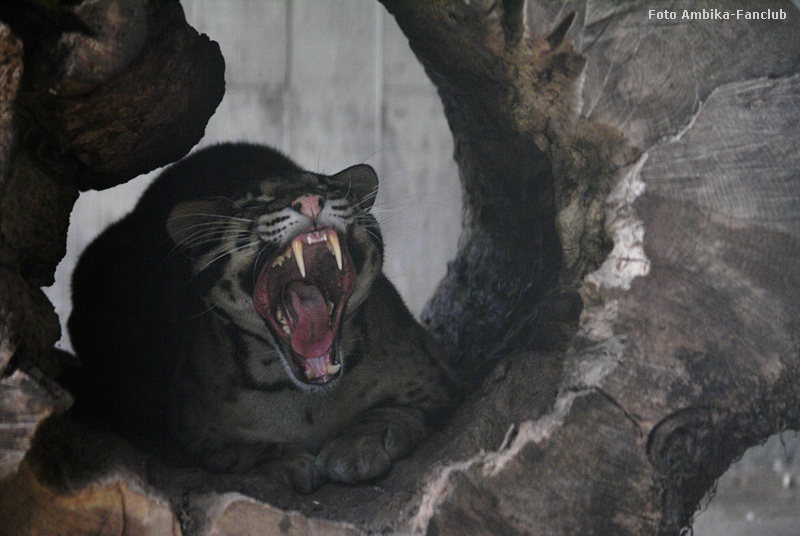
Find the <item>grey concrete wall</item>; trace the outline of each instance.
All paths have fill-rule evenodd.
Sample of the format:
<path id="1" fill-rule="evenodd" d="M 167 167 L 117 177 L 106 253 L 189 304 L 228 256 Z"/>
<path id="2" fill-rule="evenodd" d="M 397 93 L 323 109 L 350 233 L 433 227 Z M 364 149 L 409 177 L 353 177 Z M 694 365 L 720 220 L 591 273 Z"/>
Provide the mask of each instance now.
<path id="1" fill-rule="evenodd" d="M 764 445 L 749 449 L 743 458 L 729 469 L 717 483 L 716 492 L 706 498 L 703 509 L 696 515 L 693 536 L 800 536 L 800 444 L 796 432 L 787 432 L 780 435 L 772 436 Z"/>

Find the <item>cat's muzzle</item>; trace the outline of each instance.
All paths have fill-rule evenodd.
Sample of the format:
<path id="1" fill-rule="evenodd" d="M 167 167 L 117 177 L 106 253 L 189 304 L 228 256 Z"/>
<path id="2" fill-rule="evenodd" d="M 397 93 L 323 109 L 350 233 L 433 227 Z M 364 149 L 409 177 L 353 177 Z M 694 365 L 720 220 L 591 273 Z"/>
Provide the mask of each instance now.
<path id="1" fill-rule="evenodd" d="M 356 276 L 354 265 L 345 242 L 340 240 L 337 231 L 330 227 L 300 234 L 294 238 L 284 251 L 268 261 L 258 277 L 253 298 L 255 307 L 280 342 L 295 379 L 303 384 L 319 385 L 329 383 L 340 374 L 341 366 L 336 343 L 344 307 L 355 286 Z"/>

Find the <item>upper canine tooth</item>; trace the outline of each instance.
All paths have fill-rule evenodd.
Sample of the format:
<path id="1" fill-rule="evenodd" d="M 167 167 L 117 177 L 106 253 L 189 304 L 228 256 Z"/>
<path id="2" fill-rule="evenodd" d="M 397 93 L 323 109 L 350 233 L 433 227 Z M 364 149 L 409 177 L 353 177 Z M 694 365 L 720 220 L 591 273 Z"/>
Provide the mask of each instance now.
<path id="1" fill-rule="evenodd" d="M 303 255 L 303 249 L 302 240 L 298 237 L 292 241 L 291 246 L 294 253 L 294 257 L 302 277 L 305 278 L 306 274 Z"/>
<path id="2" fill-rule="evenodd" d="M 326 233 L 328 240 L 328 242 L 336 259 L 337 265 L 339 270 L 343 269 L 342 254 L 340 244 L 338 237 L 338 235 L 335 230 L 329 229 Z"/>

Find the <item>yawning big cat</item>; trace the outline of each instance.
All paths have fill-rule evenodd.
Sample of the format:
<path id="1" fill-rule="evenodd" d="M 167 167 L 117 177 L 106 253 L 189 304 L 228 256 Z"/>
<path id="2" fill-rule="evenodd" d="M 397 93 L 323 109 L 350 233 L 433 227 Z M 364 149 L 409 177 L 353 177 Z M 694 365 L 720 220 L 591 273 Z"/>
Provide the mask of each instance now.
<path id="1" fill-rule="evenodd" d="M 73 279 L 73 310 L 68 327 L 81 367 L 82 385 L 76 388 L 76 415 L 108 426 L 177 463 L 197 463 L 214 472 L 257 472 L 308 493 L 325 478 L 353 483 L 381 475 L 435 427 L 452 409 L 456 393 L 434 340 L 414 319 L 382 271 L 383 245 L 378 223 L 369 212 L 377 190 L 377 176 L 371 167 L 359 164 L 331 176 L 304 171 L 283 155 L 267 147 L 245 144 L 224 144 L 199 151 L 165 171 L 147 190 L 132 213 L 105 231 L 82 255 Z"/>

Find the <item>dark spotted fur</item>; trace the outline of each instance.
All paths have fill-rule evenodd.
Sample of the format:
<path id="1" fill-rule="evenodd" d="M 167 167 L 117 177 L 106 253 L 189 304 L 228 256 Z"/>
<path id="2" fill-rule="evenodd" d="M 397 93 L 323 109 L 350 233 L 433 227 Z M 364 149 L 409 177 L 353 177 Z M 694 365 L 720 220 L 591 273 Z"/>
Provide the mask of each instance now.
<path id="1" fill-rule="evenodd" d="M 173 463 L 196 463 L 216 472 L 255 472 L 289 483 L 301 491 L 310 491 L 320 483 L 320 476 L 351 483 L 384 474 L 395 459 L 404 455 L 444 417 L 454 404 L 452 385 L 439 362 L 440 352 L 430 335 L 415 321 L 381 270 L 383 246 L 377 222 L 368 212 L 378 185 L 373 169 L 361 164 L 332 176 L 309 173 L 268 147 L 229 143 L 200 151 L 165 171 L 147 190 L 132 213 L 105 231 L 82 255 L 73 280 L 73 312 L 68 324 L 72 341 L 82 365 L 83 385 L 77 388 L 78 414 L 105 424 L 139 442 L 155 448 Z M 341 370 L 328 384 L 307 384 L 291 372 L 286 349 L 253 304 L 260 273 L 309 221 L 290 203 L 298 196 L 311 193 L 323 196 L 322 224 L 336 226 L 351 256 L 356 277 L 353 291 L 344 305 L 335 346 Z"/>

